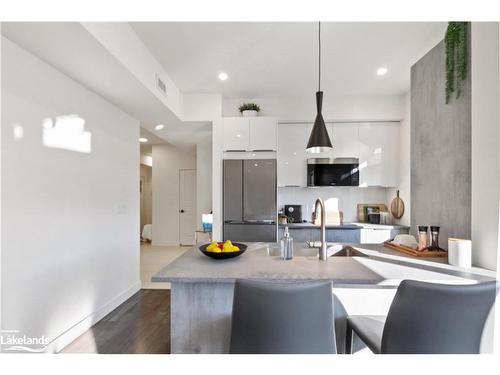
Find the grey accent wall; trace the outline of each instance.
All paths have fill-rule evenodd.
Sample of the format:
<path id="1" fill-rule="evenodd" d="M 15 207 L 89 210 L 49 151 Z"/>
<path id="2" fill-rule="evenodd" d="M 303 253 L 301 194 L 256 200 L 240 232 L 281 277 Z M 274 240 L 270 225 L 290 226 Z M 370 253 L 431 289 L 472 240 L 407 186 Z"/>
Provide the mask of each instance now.
<path id="1" fill-rule="evenodd" d="M 471 89 L 470 78 L 463 82 L 461 98 L 457 99 L 453 96 L 448 104 L 445 103 L 445 45 L 443 40 L 411 67 L 411 217 L 412 233 L 415 234 L 417 225 L 441 225 L 440 246 L 447 249 L 447 237 L 470 238 L 471 232 Z M 471 77 L 469 71 L 467 77 Z"/>

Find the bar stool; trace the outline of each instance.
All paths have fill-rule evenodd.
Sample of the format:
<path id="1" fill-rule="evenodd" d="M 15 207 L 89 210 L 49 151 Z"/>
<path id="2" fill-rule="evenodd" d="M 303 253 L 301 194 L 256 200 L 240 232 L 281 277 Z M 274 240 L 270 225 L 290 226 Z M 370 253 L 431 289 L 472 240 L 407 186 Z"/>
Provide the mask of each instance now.
<path id="1" fill-rule="evenodd" d="M 263 354 L 293 354 L 308 353 L 313 354 L 326 353 L 335 354 L 336 350 L 334 327 L 332 293 L 332 282 L 268 282 L 244 280 L 237 280 L 235 284 L 231 330 L 230 353 Z"/>
<path id="2" fill-rule="evenodd" d="M 470 354 L 479 353 L 481 337 L 486 320 L 495 300 L 497 283 L 495 281 L 471 285 L 447 285 L 407 280 L 403 280 L 399 286 L 385 321 L 379 317 L 371 316 L 348 316 L 347 323 L 346 353 L 352 353 L 352 345 L 353 331 L 374 353 L 411 354 Z"/>

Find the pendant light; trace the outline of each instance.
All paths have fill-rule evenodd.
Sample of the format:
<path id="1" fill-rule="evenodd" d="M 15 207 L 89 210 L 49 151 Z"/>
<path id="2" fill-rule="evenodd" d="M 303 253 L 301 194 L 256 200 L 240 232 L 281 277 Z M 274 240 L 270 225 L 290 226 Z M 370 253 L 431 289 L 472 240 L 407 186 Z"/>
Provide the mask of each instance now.
<path id="1" fill-rule="evenodd" d="M 328 133 L 323 117 L 321 113 L 322 109 L 323 93 L 320 88 L 321 78 L 321 24 L 319 21 L 318 26 L 318 38 L 319 50 L 318 60 L 319 64 L 318 75 L 318 90 L 316 93 L 316 97 L 317 113 L 307 146 L 306 151 L 310 153 L 319 153 L 327 150 L 333 148 Z"/>

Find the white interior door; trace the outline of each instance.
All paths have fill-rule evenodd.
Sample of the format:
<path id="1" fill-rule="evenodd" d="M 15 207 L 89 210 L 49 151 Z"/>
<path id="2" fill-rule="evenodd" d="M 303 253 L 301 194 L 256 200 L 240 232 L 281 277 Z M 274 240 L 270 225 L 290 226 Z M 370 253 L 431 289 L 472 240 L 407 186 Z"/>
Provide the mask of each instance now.
<path id="1" fill-rule="evenodd" d="M 194 245 L 195 240 L 196 220 L 196 170 L 179 170 L 179 192 L 180 196 L 179 205 L 179 236 L 181 245 Z"/>

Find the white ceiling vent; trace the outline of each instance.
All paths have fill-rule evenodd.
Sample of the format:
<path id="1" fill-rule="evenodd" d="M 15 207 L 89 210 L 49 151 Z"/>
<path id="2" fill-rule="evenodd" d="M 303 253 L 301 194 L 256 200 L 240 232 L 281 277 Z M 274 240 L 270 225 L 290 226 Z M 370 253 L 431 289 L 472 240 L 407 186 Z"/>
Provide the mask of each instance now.
<path id="1" fill-rule="evenodd" d="M 166 85 L 163 81 L 159 76 L 160 75 L 156 74 L 156 85 L 159 91 L 165 96 L 167 95 L 166 89 Z"/>

